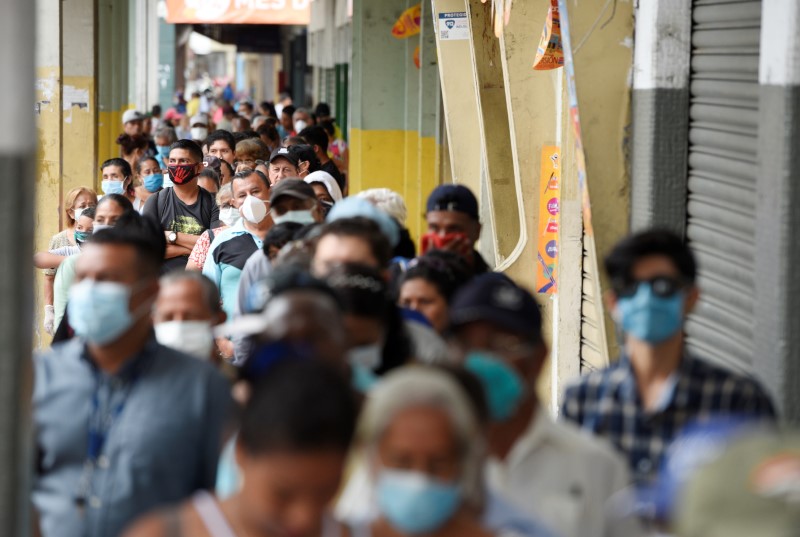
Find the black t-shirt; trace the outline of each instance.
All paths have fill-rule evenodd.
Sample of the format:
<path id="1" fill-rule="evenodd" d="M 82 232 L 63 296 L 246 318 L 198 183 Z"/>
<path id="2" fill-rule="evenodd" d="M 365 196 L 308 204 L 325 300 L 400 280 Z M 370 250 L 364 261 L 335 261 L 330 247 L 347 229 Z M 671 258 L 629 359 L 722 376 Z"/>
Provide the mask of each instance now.
<path id="1" fill-rule="evenodd" d="M 199 236 L 219 220 L 219 209 L 212 194 L 199 187 L 198 198 L 194 204 L 188 205 L 181 201 L 175 193 L 172 187 L 163 189 L 152 196 L 146 202 L 143 213 L 144 216 L 154 221 L 164 230 Z M 172 270 L 184 268 L 188 261 L 188 255 L 165 259 L 162 271 L 166 273 Z"/>
<path id="2" fill-rule="evenodd" d="M 345 178 L 338 168 L 333 160 L 330 160 L 321 166 L 321 170 L 328 173 L 335 179 L 341 190 L 344 196 L 345 190 Z"/>

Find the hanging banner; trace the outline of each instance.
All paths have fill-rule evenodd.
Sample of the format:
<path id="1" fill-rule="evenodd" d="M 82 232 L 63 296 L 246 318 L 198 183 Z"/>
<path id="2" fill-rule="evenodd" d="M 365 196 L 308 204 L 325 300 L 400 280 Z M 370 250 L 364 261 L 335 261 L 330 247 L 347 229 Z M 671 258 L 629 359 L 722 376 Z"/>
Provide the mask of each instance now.
<path id="1" fill-rule="evenodd" d="M 557 280 L 556 269 L 558 262 L 560 216 L 561 200 L 561 179 L 560 146 L 545 146 L 542 148 L 539 186 L 538 237 L 537 244 L 536 285 L 537 293 L 553 295 L 557 293 Z"/>
<path id="2" fill-rule="evenodd" d="M 561 39 L 561 27 L 558 0 L 551 0 L 551 4 L 549 8 L 544 28 L 541 36 L 533 66 L 533 70 L 548 70 L 558 68 L 564 66 L 564 57 Z"/>
<path id="3" fill-rule="evenodd" d="M 395 23 L 392 29 L 392 34 L 395 38 L 402 39 L 410 37 L 419 34 L 421 30 L 421 4 L 417 4 L 403 12 Z"/>
<path id="4" fill-rule="evenodd" d="M 582 144 L 580 121 L 574 71 L 574 63 L 572 55 L 567 8 L 567 0 L 558 0 L 559 4 L 561 35 L 564 57 L 565 72 L 568 92 L 570 122 L 573 129 L 575 141 L 575 156 L 579 190 L 582 202 L 583 220 L 583 225 L 587 235 L 593 236 L 593 231 L 591 215 L 591 208 L 586 176 L 585 155 Z"/>
<path id="5" fill-rule="evenodd" d="M 267 24 L 290 25 L 307 25 L 310 20 L 310 6 L 311 0 L 166 0 L 167 14 L 166 21 L 170 23 L 225 24 Z"/>

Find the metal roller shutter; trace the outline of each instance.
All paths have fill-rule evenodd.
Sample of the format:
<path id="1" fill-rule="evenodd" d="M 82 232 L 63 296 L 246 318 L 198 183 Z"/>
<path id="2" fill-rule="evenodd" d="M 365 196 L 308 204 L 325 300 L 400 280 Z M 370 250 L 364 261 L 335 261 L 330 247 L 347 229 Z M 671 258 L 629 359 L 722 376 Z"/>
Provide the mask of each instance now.
<path id="1" fill-rule="evenodd" d="M 758 73 L 761 15 L 761 1 L 694 0 L 693 5 L 688 172 L 687 237 L 698 258 L 701 301 L 686 326 L 688 348 L 696 355 L 735 369 L 748 370 L 754 353 L 752 324 L 754 299 L 755 249 L 754 226 L 757 138 L 757 118 L 759 102 Z"/>
<path id="2" fill-rule="evenodd" d="M 593 236 L 584 233 L 583 242 L 584 247 L 583 266 L 581 316 L 581 340 L 580 353 L 581 361 L 580 366 L 582 372 L 600 369 L 609 365 L 609 354 L 605 328 L 603 303 L 600 288 L 600 283 L 597 258 Z"/>

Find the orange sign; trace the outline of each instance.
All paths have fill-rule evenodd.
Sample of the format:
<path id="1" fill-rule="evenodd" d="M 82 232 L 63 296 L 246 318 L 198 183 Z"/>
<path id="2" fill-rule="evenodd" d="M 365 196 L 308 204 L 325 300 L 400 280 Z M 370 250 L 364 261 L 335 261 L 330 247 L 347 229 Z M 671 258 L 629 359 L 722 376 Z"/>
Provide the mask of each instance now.
<path id="1" fill-rule="evenodd" d="M 265 24 L 308 25 L 310 18 L 310 6 L 311 0 L 167 0 L 167 23 L 227 24 Z"/>
<path id="2" fill-rule="evenodd" d="M 545 294 L 557 294 L 557 273 L 556 269 L 558 261 L 561 190 L 560 146 L 544 146 L 542 150 L 539 189 L 540 196 L 536 270 L 536 288 L 538 293 Z"/>
<path id="3" fill-rule="evenodd" d="M 400 40 L 420 33 L 421 29 L 421 4 L 417 4 L 403 12 L 393 26 L 392 31 L 392 35 Z"/>

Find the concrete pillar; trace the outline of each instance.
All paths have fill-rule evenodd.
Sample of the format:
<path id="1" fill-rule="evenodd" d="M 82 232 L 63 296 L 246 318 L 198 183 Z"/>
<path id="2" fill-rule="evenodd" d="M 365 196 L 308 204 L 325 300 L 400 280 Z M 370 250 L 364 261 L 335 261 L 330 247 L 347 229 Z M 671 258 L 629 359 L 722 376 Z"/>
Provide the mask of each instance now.
<path id="1" fill-rule="evenodd" d="M 763 3 L 759 79 L 760 87 L 757 194 L 755 228 L 757 270 L 756 274 L 754 330 L 756 337 L 754 362 L 755 368 L 768 385 L 787 421 L 796 424 L 800 423 L 800 332 L 800 280 L 796 274 L 800 261 L 800 242 L 796 234 L 800 226 L 800 184 L 797 179 L 800 174 L 800 80 L 800 8 L 795 0 L 772 0 Z"/>
<path id="2" fill-rule="evenodd" d="M 412 216 L 410 222 L 415 231 L 419 229 L 421 220 L 418 216 L 421 214 L 419 203 L 420 184 L 418 180 L 419 166 L 419 138 L 420 118 L 419 114 L 421 77 L 419 71 L 413 61 L 414 51 L 420 43 L 421 34 L 401 40 L 404 49 L 403 62 L 395 67 L 405 73 L 404 94 L 403 100 L 404 106 L 403 148 L 404 154 L 404 182 L 402 194 L 407 204 L 408 214 Z M 405 0 L 404 9 L 408 9 L 418 2 L 414 0 Z"/>
<path id="3" fill-rule="evenodd" d="M 119 156 L 119 146 L 114 142 L 122 130 L 121 118 L 123 113 L 132 103 L 133 99 L 129 84 L 129 43 L 128 34 L 129 0 L 97 0 L 97 51 L 98 143 L 97 166 L 106 159 Z M 99 186 L 99 178 L 95 172 L 95 180 Z"/>
<path id="4" fill-rule="evenodd" d="M 689 129 L 689 81 L 691 38 L 691 0 L 653 0 L 639 3 L 636 14 L 636 45 L 634 51 L 632 106 L 633 113 L 632 160 L 631 227 L 636 230 L 654 227 L 669 228 L 683 235 L 686 220 L 688 133 Z"/>
<path id="5" fill-rule="evenodd" d="M 175 90 L 175 83 L 177 72 L 177 68 L 175 54 L 175 43 L 176 25 L 171 24 L 167 24 L 164 20 L 159 18 L 158 23 L 158 38 L 159 42 L 158 55 L 158 101 L 161 105 L 164 112 L 172 106 L 172 101 Z"/>
<path id="6" fill-rule="evenodd" d="M 0 485 L 0 535 L 29 536 L 29 480 L 33 449 L 29 424 L 31 391 L 31 324 L 33 317 L 32 271 L 30 265 L 33 243 L 35 169 L 37 160 L 33 86 L 35 76 L 36 16 L 41 6 L 29 0 L 5 0 L 0 5 L 0 66 L 4 75 L 0 80 L 0 122 L 0 174 L 5 188 L 0 200 L 0 219 L 7 238 L 0 245 L 0 289 L 3 299 L 0 309 L 0 401 Z M 43 59 L 53 63 L 52 48 L 48 47 Z M 58 44 L 58 31 L 47 37 Z M 37 90 L 36 97 L 44 97 L 46 87 Z M 49 81 L 50 70 L 43 70 Z M 49 21 L 49 29 L 58 28 Z"/>
<path id="7" fill-rule="evenodd" d="M 406 43 L 391 36 L 391 28 L 405 7 L 405 2 L 398 3 L 385 0 L 353 0 L 353 51 L 350 99 L 350 135 L 349 146 L 350 158 L 349 177 L 351 194 L 368 188 L 387 187 L 402 193 L 405 189 L 405 83 Z"/>

